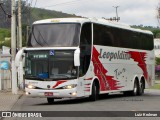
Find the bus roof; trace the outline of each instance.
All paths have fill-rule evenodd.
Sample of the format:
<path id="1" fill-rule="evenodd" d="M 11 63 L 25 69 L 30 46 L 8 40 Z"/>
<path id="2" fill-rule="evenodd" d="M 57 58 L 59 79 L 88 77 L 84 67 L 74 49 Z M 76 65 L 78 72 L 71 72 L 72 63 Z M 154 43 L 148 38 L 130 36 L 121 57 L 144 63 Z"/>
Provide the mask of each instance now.
<path id="1" fill-rule="evenodd" d="M 51 19 L 47 19 L 36 21 L 32 24 L 38 24 L 53 23 L 78 23 L 82 24 L 86 22 L 88 22 L 100 24 L 113 27 L 124 29 L 130 30 L 132 31 L 144 33 L 153 35 L 153 33 L 151 31 L 138 29 L 136 28 L 132 28 L 128 25 L 123 23 L 115 22 L 117 21 L 112 21 L 104 19 L 88 18 L 55 18 Z"/>

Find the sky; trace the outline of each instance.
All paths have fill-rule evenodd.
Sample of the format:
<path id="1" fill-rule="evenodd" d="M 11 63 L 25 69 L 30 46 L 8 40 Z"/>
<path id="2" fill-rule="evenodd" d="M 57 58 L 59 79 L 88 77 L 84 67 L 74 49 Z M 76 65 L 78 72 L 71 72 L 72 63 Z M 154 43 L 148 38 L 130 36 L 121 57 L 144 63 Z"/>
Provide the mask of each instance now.
<path id="1" fill-rule="evenodd" d="M 116 16 L 116 9 L 113 7 L 118 6 L 119 6 L 117 9 L 118 13 L 118 17 L 120 17 L 120 22 L 125 23 L 131 25 L 135 25 L 154 26 L 158 26 L 157 17 L 156 19 L 157 11 L 157 7 L 160 0 L 57 0 L 32 0 L 32 6 L 35 7 L 48 9 L 52 10 L 61 11 L 65 13 L 73 14 L 85 17 L 98 18 L 103 18 L 101 17 L 108 18 L 112 18 Z"/>

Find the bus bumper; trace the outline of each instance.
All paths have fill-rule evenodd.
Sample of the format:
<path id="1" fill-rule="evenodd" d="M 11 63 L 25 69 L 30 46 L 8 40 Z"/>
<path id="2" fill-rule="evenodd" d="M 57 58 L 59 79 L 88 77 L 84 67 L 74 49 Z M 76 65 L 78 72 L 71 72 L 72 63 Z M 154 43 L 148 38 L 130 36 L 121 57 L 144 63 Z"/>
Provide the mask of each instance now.
<path id="1" fill-rule="evenodd" d="M 49 98 L 47 97 L 56 98 L 76 98 L 77 96 L 77 89 L 75 88 L 69 89 L 65 89 L 51 90 L 45 90 L 35 89 L 31 89 L 25 88 L 26 94 L 27 96 L 32 97 L 36 97 Z"/>

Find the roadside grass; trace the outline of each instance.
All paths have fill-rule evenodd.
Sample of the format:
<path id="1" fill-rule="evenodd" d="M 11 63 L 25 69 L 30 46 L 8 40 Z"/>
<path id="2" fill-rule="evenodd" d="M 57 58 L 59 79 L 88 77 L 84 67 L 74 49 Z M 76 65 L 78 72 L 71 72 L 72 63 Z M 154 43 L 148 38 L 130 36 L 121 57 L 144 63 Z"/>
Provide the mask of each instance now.
<path id="1" fill-rule="evenodd" d="M 153 84 L 155 85 L 150 88 L 151 89 L 159 89 L 160 91 L 160 84 Z"/>

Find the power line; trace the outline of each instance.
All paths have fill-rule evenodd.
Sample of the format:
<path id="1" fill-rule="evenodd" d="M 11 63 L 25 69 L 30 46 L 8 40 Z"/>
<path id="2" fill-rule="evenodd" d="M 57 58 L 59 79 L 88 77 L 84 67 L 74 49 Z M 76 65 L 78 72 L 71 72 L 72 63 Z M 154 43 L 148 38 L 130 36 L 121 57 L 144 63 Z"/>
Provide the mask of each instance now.
<path id="1" fill-rule="evenodd" d="M 0 3 L 0 6 L 5 15 L 9 18 L 13 17 L 9 14 L 7 13 L 6 12 L 3 7 L 2 4 L 4 3 Z"/>

